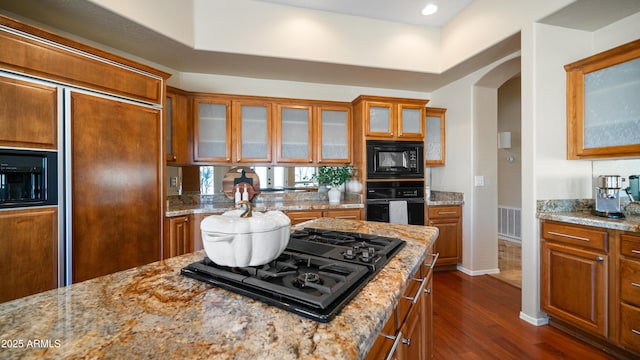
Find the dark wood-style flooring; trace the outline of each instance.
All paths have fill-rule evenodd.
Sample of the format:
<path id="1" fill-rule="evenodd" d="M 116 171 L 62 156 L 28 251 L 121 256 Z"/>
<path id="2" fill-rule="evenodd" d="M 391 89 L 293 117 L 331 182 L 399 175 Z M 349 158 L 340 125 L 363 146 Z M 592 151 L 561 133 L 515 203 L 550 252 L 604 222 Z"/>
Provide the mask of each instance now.
<path id="1" fill-rule="evenodd" d="M 601 351 L 550 326 L 534 326 L 519 318 L 521 293 L 520 289 L 487 275 L 473 277 L 457 271 L 435 272 L 433 290 L 434 336 L 435 360 L 473 359 L 615 359 Z"/>

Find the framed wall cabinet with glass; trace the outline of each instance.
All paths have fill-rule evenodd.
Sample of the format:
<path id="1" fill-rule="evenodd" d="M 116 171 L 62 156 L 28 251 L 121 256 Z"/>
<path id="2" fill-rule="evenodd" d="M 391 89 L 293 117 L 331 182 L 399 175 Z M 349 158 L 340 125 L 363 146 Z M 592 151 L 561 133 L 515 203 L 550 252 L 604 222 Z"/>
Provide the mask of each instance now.
<path id="1" fill-rule="evenodd" d="M 357 113 L 363 117 L 364 131 L 366 139 L 418 140 L 421 141 L 424 139 L 424 124 L 425 107 L 428 100 L 413 99 L 393 98 L 374 96 L 361 96 L 353 101 L 353 105 L 358 108 Z"/>
<path id="2" fill-rule="evenodd" d="M 638 95 L 640 91 L 640 39 L 564 66 L 567 76 L 567 159 L 575 159 L 640 157 L 640 103 Z"/>
<path id="3" fill-rule="evenodd" d="M 192 101 L 193 113 L 194 162 L 203 162 L 232 163 L 232 149 L 231 102 L 230 98 L 211 96 L 195 96 Z"/>
<path id="4" fill-rule="evenodd" d="M 426 116 L 425 153 L 425 166 L 445 166 L 445 117 L 446 109 L 442 108 L 426 107 Z"/>
<path id="5" fill-rule="evenodd" d="M 276 163 L 307 164 L 342 164 L 351 162 L 350 139 L 351 130 L 350 117 L 350 106 L 337 104 L 318 104 L 302 103 L 300 104 L 276 104 L 276 113 L 275 125 L 276 133 Z"/>

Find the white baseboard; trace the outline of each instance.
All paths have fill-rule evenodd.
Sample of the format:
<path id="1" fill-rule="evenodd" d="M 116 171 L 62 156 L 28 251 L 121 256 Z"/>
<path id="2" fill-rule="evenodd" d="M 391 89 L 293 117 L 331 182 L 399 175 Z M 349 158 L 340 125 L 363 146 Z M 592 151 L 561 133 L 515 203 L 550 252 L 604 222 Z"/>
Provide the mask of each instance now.
<path id="1" fill-rule="evenodd" d="M 458 264 L 456 268 L 457 268 L 457 270 L 471 276 L 477 276 L 491 274 L 496 274 L 501 272 L 498 268 L 493 269 L 479 270 L 471 270 L 467 269 L 460 264 Z"/>
<path id="2" fill-rule="evenodd" d="M 526 314 L 521 311 L 519 315 L 520 319 L 521 319 L 535 326 L 540 326 L 549 324 L 548 323 L 548 317 L 545 316 L 540 318 L 535 318 L 530 316 Z"/>

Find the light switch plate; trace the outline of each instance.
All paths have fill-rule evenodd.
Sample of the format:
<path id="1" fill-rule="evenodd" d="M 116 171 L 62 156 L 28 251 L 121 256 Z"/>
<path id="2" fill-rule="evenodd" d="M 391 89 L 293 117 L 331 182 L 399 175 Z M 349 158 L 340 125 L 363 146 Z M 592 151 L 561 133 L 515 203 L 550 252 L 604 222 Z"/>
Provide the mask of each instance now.
<path id="1" fill-rule="evenodd" d="M 475 186 L 479 187 L 480 186 L 484 186 L 484 176 L 482 176 L 478 175 L 474 177 L 474 180 Z"/>

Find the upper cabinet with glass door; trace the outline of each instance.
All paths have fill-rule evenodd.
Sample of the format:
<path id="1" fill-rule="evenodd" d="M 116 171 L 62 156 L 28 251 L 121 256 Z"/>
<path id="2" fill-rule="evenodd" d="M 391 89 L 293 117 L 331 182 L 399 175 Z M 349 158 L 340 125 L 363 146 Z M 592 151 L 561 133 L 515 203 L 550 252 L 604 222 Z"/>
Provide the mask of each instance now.
<path id="1" fill-rule="evenodd" d="M 321 105 L 316 107 L 316 135 L 316 159 L 318 164 L 340 164 L 351 163 L 351 141 L 352 137 L 351 118 L 351 108 L 349 104 L 343 105 Z"/>
<path id="2" fill-rule="evenodd" d="M 425 166 L 445 166 L 445 117 L 446 109 L 442 108 L 426 107 L 426 124 L 425 147 Z"/>
<path id="3" fill-rule="evenodd" d="M 640 39 L 564 66 L 567 73 L 567 159 L 634 157 L 640 157 L 640 102 L 637 97 L 640 92 Z"/>
<path id="4" fill-rule="evenodd" d="M 288 104 L 280 103 L 276 105 L 276 116 L 275 120 L 276 136 L 276 163 L 319 164 L 341 164 L 350 163 L 351 146 L 350 105 L 346 103 L 317 103 L 301 102 L 297 104 Z"/>
<path id="5" fill-rule="evenodd" d="M 365 137 L 369 139 L 415 140 L 424 140 L 424 124 L 425 106 L 429 100 L 395 98 L 372 96 L 359 96 L 353 103 L 357 108 L 357 114 L 363 117 Z"/>
<path id="6" fill-rule="evenodd" d="M 298 105 L 276 104 L 276 162 L 281 163 L 313 163 L 313 156 L 312 139 L 313 135 L 312 106 L 308 105 Z"/>
<path id="7" fill-rule="evenodd" d="M 212 96 L 200 96 L 194 98 L 193 103 L 194 157 L 194 162 L 205 162 L 228 163 L 232 163 L 232 154 L 231 141 L 232 137 L 231 114 L 231 101 L 227 98 Z"/>
<path id="8" fill-rule="evenodd" d="M 270 163 L 272 158 L 271 156 L 272 142 L 272 102 L 259 100 L 233 100 L 233 123 L 236 124 L 234 137 L 235 149 L 235 161 L 238 163 Z"/>

